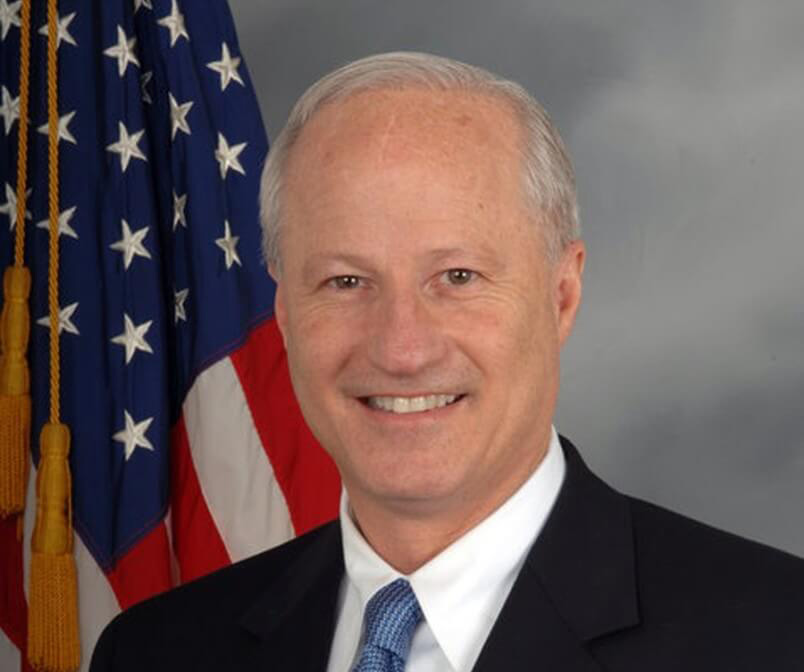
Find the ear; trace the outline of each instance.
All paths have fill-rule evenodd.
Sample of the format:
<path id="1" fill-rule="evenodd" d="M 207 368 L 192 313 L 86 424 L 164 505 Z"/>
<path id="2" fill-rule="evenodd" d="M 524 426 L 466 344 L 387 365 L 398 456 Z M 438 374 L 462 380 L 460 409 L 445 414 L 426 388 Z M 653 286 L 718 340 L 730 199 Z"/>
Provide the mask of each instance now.
<path id="1" fill-rule="evenodd" d="M 555 290 L 555 298 L 559 343 L 563 347 L 573 328 L 582 297 L 582 278 L 586 255 L 585 244 L 580 240 L 575 240 L 566 247 L 554 268 Z"/>
<path id="2" fill-rule="evenodd" d="M 274 315 L 286 350 L 287 348 L 286 326 L 287 324 L 287 313 L 284 295 L 284 284 L 280 280 L 280 273 L 274 264 L 270 264 L 268 270 L 269 273 L 276 285 L 276 289 L 274 301 Z"/>

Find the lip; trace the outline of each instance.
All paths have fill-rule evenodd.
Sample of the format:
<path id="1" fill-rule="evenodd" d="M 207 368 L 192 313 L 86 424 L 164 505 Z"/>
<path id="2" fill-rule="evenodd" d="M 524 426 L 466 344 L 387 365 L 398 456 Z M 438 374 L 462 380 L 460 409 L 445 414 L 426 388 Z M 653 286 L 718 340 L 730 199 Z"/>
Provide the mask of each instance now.
<path id="1" fill-rule="evenodd" d="M 370 397 L 398 397 L 409 398 L 433 396 L 449 396 L 454 395 L 458 397 L 466 395 L 452 391 L 443 391 L 445 392 L 428 390 L 428 391 L 409 393 L 410 392 L 402 393 L 390 392 L 372 393 L 368 395 L 363 395 L 357 398 L 362 399 L 366 399 Z"/>
<path id="2" fill-rule="evenodd" d="M 427 411 L 420 411 L 400 414 L 373 408 L 364 401 L 365 397 L 355 398 L 355 402 L 359 405 L 371 420 L 385 424 L 400 425 L 416 424 L 437 422 L 447 418 L 462 408 L 467 398 L 467 394 L 462 394 L 452 403 L 442 407 Z M 399 396 L 397 395 L 370 395 L 374 396 Z"/>

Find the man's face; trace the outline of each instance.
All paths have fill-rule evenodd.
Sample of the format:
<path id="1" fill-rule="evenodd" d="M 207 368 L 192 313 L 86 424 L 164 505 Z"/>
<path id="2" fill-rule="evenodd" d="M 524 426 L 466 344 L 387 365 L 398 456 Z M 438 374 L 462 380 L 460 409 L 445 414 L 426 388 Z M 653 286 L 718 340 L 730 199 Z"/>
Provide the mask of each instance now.
<path id="1" fill-rule="evenodd" d="M 370 505 L 414 515 L 442 512 L 489 513 L 527 478 L 546 450 L 558 389 L 560 345 L 569 333 L 579 298 L 583 250 L 579 242 L 552 267 L 547 261 L 538 225 L 525 208 L 518 146 L 522 134 L 511 112 L 494 99 L 466 94 L 407 90 L 363 93 L 322 108 L 305 127 L 289 158 L 283 195 L 284 215 L 276 314 L 286 345 L 293 385 L 308 425 L 338 466 L 356 511 Z"/>

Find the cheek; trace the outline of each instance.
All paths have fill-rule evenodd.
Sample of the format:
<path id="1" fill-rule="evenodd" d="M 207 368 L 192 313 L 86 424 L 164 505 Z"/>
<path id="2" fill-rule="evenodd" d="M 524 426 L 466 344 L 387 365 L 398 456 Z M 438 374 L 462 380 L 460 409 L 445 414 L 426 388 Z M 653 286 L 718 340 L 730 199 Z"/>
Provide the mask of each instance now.
<path id="1" fill-rule="evenodd" d="M 472 322 L 471 341 L 465 341 L 470 356 L 483 371 L 490 392 L 500 405 L 498 411 L 504 415 L 514 414 L 529 414 L 535 407 L 540 407 L 556 385 L 558 364 L 557 357 L 558 347 L 555 321 L 542 303 L 531 302 L 527 304 L 518 303 L 514 309 L 475 315 Z"/>
<path id="2" fill-rule="evenodd" d="M 466 312 L 452 323 L 461 325 L 459 331 L 466 339 L 474 344 L 474 349 L 486 359 L 508 368 L 518 361 L 524 363 L 543 350 L 545 342 L 553 330 L 554 326 L 542 306 L 528 297 L 517 296 L 515 300 L 506 300 L 488 301 Z"/>
<path id="3" fill-rule="evenodd" d="M 302 376 L 312 384 L 332 376 L 341 368 L 358 345 L 360 329 L 353 319 L 342 310 L 333 306 L 317 306 L 309 309 L 301 309 L 289 315 L 288 326 L 289 358 L 298 375 Z"/>

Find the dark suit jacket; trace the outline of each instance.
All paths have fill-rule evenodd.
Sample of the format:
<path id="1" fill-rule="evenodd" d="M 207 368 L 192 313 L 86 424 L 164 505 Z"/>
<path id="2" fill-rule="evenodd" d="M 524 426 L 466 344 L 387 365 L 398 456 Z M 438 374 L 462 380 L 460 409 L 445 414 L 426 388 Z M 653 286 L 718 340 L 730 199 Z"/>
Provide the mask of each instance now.
<path id="1" fill-rule="evenodd" d="M 570 442 L 561 439 L 567 462 L 566 480 L 543 530 L 535 543 L 474 668 L 477 672 L 538 670 L 546 672 L 804 672 L 804 560 L 709 527 L 650 504 L 617 493 L 589 471 Z M 290 542 L 136 606 L 117 617 L 103 633 L 94 654 L 90 672 L 229 671 L 325 671 L 334 629 L 339 586 L 344 572 L 339 523 L 333 522 Z"/>

